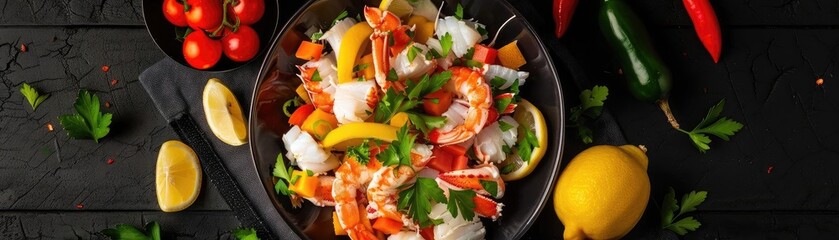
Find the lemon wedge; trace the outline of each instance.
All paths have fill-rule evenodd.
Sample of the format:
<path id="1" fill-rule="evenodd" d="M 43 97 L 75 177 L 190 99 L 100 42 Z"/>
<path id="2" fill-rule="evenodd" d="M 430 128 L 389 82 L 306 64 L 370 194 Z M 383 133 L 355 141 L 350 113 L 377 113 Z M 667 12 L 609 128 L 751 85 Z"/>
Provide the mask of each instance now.
<path id="1" fill-rule="evenodd" d="M 397 139 L 397 133 L 400 128 L 393 126 L 379 123 L 359 122 L 355 122 L 342 125 L 328 133 L 322 142 L 323 147 L 333 147 L 336 149 L 344 148 L 353 144 L 357 145 L 361 140 L 371 138 L 389 142 L 393 141 Z"/>
<path id="2" fill-rule="evenodd" d="M 239 104 L 232 92 L 217 78 L 211 78 L 205 86 L 203 93 L 203 107 L 207 122 L 211 130 L 216 137 L 223 142 L 233 146 L 239 146 L 247 143 L 247 131 L 243 114 Z"/>
<path id="3" fill-rule="evenodd" d="M 378 7 L 382 10 L 386 10 L 392 13 L 401 18 L 410 15 L 413 11 L 413 6 L 409 4 L 409 2 L 405 0 L 383 0 Z"/>
<path id="4" fill-rule="evenodd" d="M 156 170 L 156 190 L 158 203 L 162 211 L 167 212 L 173 212 L 180 211 L 187 208 L 196 200 L 201 188 L 202 177 L 202 173 L 198 158 L 195 152 L 188 146 L 180 141 L 172 140 L 166 142 L 161 146 L 157 161 Z"/>
<path id="5" fill-rule="evenodd" d="M 520 142 L 524 136 L 524 130 L 529 130 L 533 132 L 539 145 L 532 150 L 529 161 L 522 161 L 518 159 L 517 154 L 512 154 L 507 157 L 512 158 L 518 162 L 506 164 L 516 164 L 517 168 L 506 174 L 502 174 L 502 178 L 506 181 L 511 181 L 520 179 L 528 175 L 533 171 L 545 154 L 547 146 L 547 129 L 544 117 L 537 107 L 526 100 L 522 99 L 519 103 L 515 110 L 513 117 L 519 124 L 519 132 L 518 136 Z"/>

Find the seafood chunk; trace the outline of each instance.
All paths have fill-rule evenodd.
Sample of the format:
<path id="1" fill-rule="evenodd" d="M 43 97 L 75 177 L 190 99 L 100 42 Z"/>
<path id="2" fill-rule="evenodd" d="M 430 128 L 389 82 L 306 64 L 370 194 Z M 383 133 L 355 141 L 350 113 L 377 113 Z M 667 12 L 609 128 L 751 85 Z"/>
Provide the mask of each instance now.
<path id="1" fill-rule="evenodd" d="M 334 52 L 321 57 L 318 61 L 310 61 L 302 65 L 297 67 L 300 71 L 298 77 L 302 80 L 304 88 L 315 106 L 320 109 L 327 112 L 332 112 L 334 101 L 334 96 L 337 86 L 337 74 L 335 62 L 335 57 Z"/>
<path id="2" fill-rule="evenodd" d="M 372 81 L 357 81 L 339 84 L 335 93 L 335 102 L 333 107 L 333 111 L 339 123 L 343 124 L 353 122 L 363 122 L 372 114 L 373 110 L 379 102 L 378 91 L 376 83 Z"/>
<path id="3" fill-rule="evenodd" d="M 511 116 L 504 116 L 496 122 L 486 127 L 477 135 L 474 147 L 476 155 L 479 159 L 485 163 L 488 162 L 500 163 L 501 161 L 505 160 L 507 153 L 504 152 L 505 146 L 510 149 L 516 144 L 517 132 L 518 123 Z M 501 128 L 501 122 L 510 127 L 507 131 L 503 131 Z"/>
<path id="4" fill-rule="evenodd" d="M 480 73 L 471 69 L 464 67 L 453 67 L 449 69 L 452 73 L 452 77 L 444 87 L 448 91 L 452 92 L 460 99 L 466 100 L 468 104 L 468 108 L 465 112 L 465 117 L 462 124 L 457 125 L 451 128 L 444 126 L 444 128 L 432 130 L 429 134 L 428 137 L 431 142 L 444 145 L 461 143 L 467 141 L 481 131 L 486 123 L 489 115 L 489 109 L 493 102 L 490 88 L 484 81 Z M 450 110 L 456 105 L 457 104 L 453 104 Z"/>
<path id="5" fill-rule="evenodd" d="M 448 16 L 443 19 L 438 20 L 436 28 L 436 34 L 439 38 L 448 33 L 452 36 L 453 43 L 452 50 L 456 57 L 462 57 L 471 48 L 484 38 L 472 27 L 468 25 L 463 21 L 452 16 Z"/>
<path id="6" fill-rule="evenodd" d="M 482 223 L 477 216 L 468 221 L 464 219 L 460 216 L 456 217 L 452 217 L 451 213 L 447 209 L 447 204 L 436 203 L 430 212 L 429 217 L 433 219 L 440 219 L 444 223 L 434 226 L 434 239 L 437 240 L 472 240 L 485 239 L 486 231 Z"/>
<path id="7" fill-rule="evenodd" d="M 356 22 L 352 17 L 347 17 L 342 20 L 338 21 L 326 32 L 321 36 L 319 40 L 326 40 L 329 44 L 335 54 L 335 58 L 337 59 L 340 53 L 339 51 L 342 38 L 345 34 Z"/>
<path id="8" fill-rule="evenodd" d="M 436 63 L 436 59 L 426 60 L 425 56 L 429 50 L 428 46 L 418 43 L 414 43 L 407 47 L 394 58 L 392 67 L 401 80 L 406 79 L 418 79 L 424 75 L 434 70 Z M 416 55 L 412 62 L 408 57 L 410 51 L 415 51 Z M 413 48 L 419 49 L 418 51 Z"/>
<path id="9" fill-rule="evenodd" d="M 526 79 L 529 77 L 529 73 L 522 71 L 518 71 L 498 65 L 493 65 L 487 64 L 483 66 L 484 78 L 486 82 L 492 81 L 495 77 L 499 77 L 505 80 L 505 83 L 499 89 L 506 89 L 512 86 L 516 79 L 520 80 L 518 81 L 519 86 L 524 84 Z"/>
<path id="10" fill-rule="evenodd" d="M 322 173 L 336 168 L 339 164 L 338 160 L 335 156 L 321 148 L 319 145 L 310 134 L 302 130 L 297 126 L 292 126 L 288 132 L 282 136 L 284 146 L 287 151 L 286 157 L 292 161 L 292 163 L 304 170 L 310 170 L 315 173 Z"/>
<path id="11" fill-rule="evenodd" d="M 428 145 L 422 144 L 415 144 L 411 151 L 411 160 L 412 166 L 398 165 L 383 167 L 376 172 L 373 177 L 367 190 L 367 196 L 369 201 L 368 212 L 368 218 L 387 217 L 396 220 L 402 221 L 404 225 L 410 226 L 414 225 L 413 221 L 398 211 L 397 206 L 399 187 L 414 179 L 417 172 L 423 169 L 430 159 L 432 154 L 431 149 Z"/>

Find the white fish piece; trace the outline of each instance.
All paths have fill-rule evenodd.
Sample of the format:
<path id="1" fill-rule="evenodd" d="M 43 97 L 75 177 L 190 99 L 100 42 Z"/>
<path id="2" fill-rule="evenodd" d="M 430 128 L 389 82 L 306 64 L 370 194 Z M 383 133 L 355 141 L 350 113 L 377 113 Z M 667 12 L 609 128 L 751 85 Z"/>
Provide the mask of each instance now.
<path id="1" fill-rule="evenodd" d="M 504 146 L 512 148 L 516 141 L 518 124 L 512 117 L 504 116 L 494 123 L 483 129 L 476 137 L 475 145 L 474 146 L 476 155 L 480 160 L 499 163 L 506 159 L 506 154 L 504 151 Z M 504 122 L 512 127 L 506 131 L 503 131 L 500 126 L 500 122 Z"/>
<path id="2" fill-rule="evenodd" d="M 321 148 L 320 146 L 309 133 L 303 131 L 297 126 L 292 126 L 288 132 L 282 136 L 283 143 L 287 152 L 286 157 L 303 170 L 310 170 L 315 173 L 322 173 L 334 169 L 340 164 L 338 160 L 335 156 Z"/>
<path id="3" fill-rule="evenodd" d="M 462 99 L 455 99 L 452 104 L 447 111 L 442 114 L 442 116 L 446 117 L 446 122 L 440 131 L 449 131 L 457 126 L 462 125 L 465 121 L 466 116 L 469 106 L 467 101 Z"/>
<path id="4" fill-rule="evenodd" d="M 376 81 L 356 81 L 339 84 L 335 93 L 335 101 L 333 107 L 333 111 L 339 123 L 343 124 L 353 122 L 363 122 L 371 115 L 373 108 L 378 102 Z"/>
<path id="5" fill-rule="evenodd" d="M 357 22 L 352 17 L 348 17 L 335 23 L 328 31 L 323 34 L 319 40 L 326 40 L 329 44 L 334 52 L 337 60 L 339 53 L 341 41 L 346 32 Z"/>
<path id="6" fill-rule="evenodd" d="M 318 74 L 321 78 L 320 85 L 324 92 L 328 93 L 334 97 L 336 91 L 337 83 L 337 76 L 336 53 L 334 51 L 322 56 L 318 61 L 311 60 L 302 65 L 307 68 L 317 67 Z"/>
<path id="7" fill-rule="evenodd" d="M 400 231 L 400 232 L 389 236 L 387 239 L 390 240 L 424 240 L 422 236 L 417 232 L 411 231 Z"/>
<path id="8" fill-rule="evenodd" d="M 447 33 L 451 35 L 453 43 L 452 50 L 456 57 L 461 57 L 466 54 L 469 48 L 471 48 L 482 39 L 482 36 L 473 28 L 469 26 L 463 21 L 452 16 L 448 16 L 437 21 L 436 34 L 439 39 Z"/>
<path id="9" fill-rule="evenodd" d="M 401 52 L 394 57 L 391 65 L 392 67 L 400 78 L 413 79 L 418 79 L 424 75 L 432 71 L 436 65 L 436 59 L 427 60 L 425 57 L 429 50 L 428 46 L 418 43 L 413 43 Z M 415 51 L 415 56 L 412 62 L 408 57 L 410 51 Z M 412 50 L 415 47 L 421 51 Z"/>
<path id="10" fill-rule="evenodd" d="M 430 212 L 429 217 L 443 220 L 444 223 L 434 226 L 434 240 L 476 240 L 485 238 L 486 230 L 476 214 L 470 222 L 466 220 L 460 215 L 457 217 L 453 217 L 447 209 L 446 204 L 436 203 Z"/>
<path id="11" fill-rule="evenodd" d="M 485 81 L 488 83 L 496 77 L 500 77 L 506 81 L 499 89 L 505 89 L 510 88 L 517 78 L 519 81 L 519 86 L 524 85 L 525 81 L 529 76 L 529 73 L 524 71 L 518 71 L 498 65 L 493 65 L 487 64 L 483 66 L 484 76 Z"/>

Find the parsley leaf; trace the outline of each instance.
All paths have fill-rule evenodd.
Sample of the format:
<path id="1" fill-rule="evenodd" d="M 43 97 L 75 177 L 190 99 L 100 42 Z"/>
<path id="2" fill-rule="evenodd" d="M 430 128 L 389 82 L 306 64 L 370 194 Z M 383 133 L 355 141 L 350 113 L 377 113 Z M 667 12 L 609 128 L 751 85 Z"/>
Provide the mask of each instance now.
<path id="1" fill-rule="evenodd" d="M 498 194 L 498 186 L 497 182 L 493 181 L 485 180 L 480 180 L 480 183 L 483 189 L 488 192 L 491 196 L 496 197 Z"/>
<path id="2" fill-rule="evenodd" d="M 447 118 L 443 116 L 433 116 L 408 112 L 408 117 L 412 124 L 419 130 L 426 135 L 433 129 L 440 128 L 444 126 L 447 120 Z"/>
<path id="3" fill-rule="evenodd" d="M 239 240 L 260 240 L 254 228 L 240 228 L 235 230 L 231 233 Z"/>
<path id="4" fill-rule="evenodd" d="M 48 94 L 44 95 L 40 95 L 38 91 L 30 86 L 29 84 L 25 83 L 23 83 L 20 89 L 21 94 L 26 98 L 33 110 L 33 111 L 45 100 L 51 95 Z"/>
<path id="5" fill-rule="evenodd" d="M 436 219 L 430 219 L 428 215 L 430 213 L 432 206 L 432 201 L 439 203 L 446 203 L 447 200 L 443 192 L 439 187 L 434 179 L 430 178 L 418 177 L 412 186 L 400 191 L 398 201 L 398 209 L 402 211 L 406 211 L 410 217 L 419 223 L 420 227 L 425 227 L 433 225 Z M 471 203 L 471 198 L 469 200 Z"/>
<path id="6" fill-rule="evenodd" d="M 451 78 L 451 71 L 444 71 L 430 76 L 424 75 L 422 79 L 416 83 L 412 81 L 407 81 L 407 86 L 405 90 L 406 94 L 402 94 L 391 88 L 387 90 L 377 106 L 374 116 L 374 121 L 381 123 L 385 123 L 389 122 L 393 115 L 399 112 L 405 112 L 419 105 L 422 97 L 438 90 Z"/>
<path id="7" fill-rule="evenodd" d="M 78 95 L 74 106 L 76 113 L 71 115 L 63 115 L 59 116 L 60 123 L 67 132 L 70 137 L 77 139 L 92 139 L 98 143 L 98 140 L 106 136 L 110 130 L 109 126 L 113 117 L 111 113 L 103 113 L 100 111 L 99 98 L 95 95 L 85 90 L 81 90 Z"/>
<path id="8" fill-rule="evenodd" d="M 519 129 L 523 129 L 524 133 L 518 133 L 524 135 L 524 138 L 520 140 L 516 146 L 516 150 L 520 157 L 524 162 L 529 162 L 531 154 L 533 149 L 539 146 L 538 140 L 532 130 L 528 129 L 521 128 Z"/>
<path id="9" fill-rule="evenodd" d="M 398 76 L 395 70 L 396 69 L 391 68 L 388 73 L 386 79 L 386 80 L 391 81 L 396 81 L 398 80 Z"/>
<path id="10" fill-rule="evenodd" d="M 361 145 L 357 146 L 352 146 L 348 147 L 346 152 L 347 156 L 352 158 L 359 163 L 365 165 L 369 163 L 370 159 L 370 148 L 368 142 L 369 142 L 366 138 L 362 143 Z"/>
<path id="11" fill-rule="evenodd" d="M 448 55 L 453 45 L 452 35 L 449 33 L 445 33 L 440 39 L 441 50 L 442 52 L 439 57 L 444 57 Z"/>
<path id="12" fill-rule="evenodd" d="M 315 70 L 311 78 L 311 81 L 315 82 L 319 82 L 322 81 L 322 78 L 320 74 L 318 69 L 315 69 Z"/>
<path id="13" fill-rule="evenodd" d="M 287 196 L 294 193 L 288 189 L 288 184 L 292 182 L 291 176 L 292 174 L 293 168 L 286 168 L 284 160 L 282 153 L 279 153 L 277 157 L 272 174 L 275 177 L 279 178 L 275 186 L 275 190 L 278 194 L 282 194 Z"/>
<path id="14" fill-rule="evenodd" d="M 323 30 L 319 30 L 319 31 L 312 34 L 310 38 L 312 42 L 316 42 L 320 40 L 320 38 L 325 34 L 321 31 Z"/>
<path id="15" fill-rule="evenodd" d="M 478 25 L 476 29 L 477 32 L 482 36 L 487 36 L 488 32 L 485 27 L 486 26 L 480 25 Z"/>
<path id="16" fill-rule="evenodd" d="M 505 113 L 505 111 L 508 107 L 511 103 L 512 105 L 513 100 L 512 96 L 505 96 L 503 97 L 498 97 L 494 102 L 494 106 L 495 106 L 498 113 Z"/>
<path id="17" fill-rule="evenodd" d="M 335 25 L 337 22 L 342 20 L 348 16 L 348 12 L 345 10 L 344 10 L 333 20 L 331 25 Z"/>
<path id="18" fill-rule="evenodd" d="M 513 125 L 510 124 L 502 120 L 500 120 L 498 121 L 499 125 L 499 129 L 500 128 L 502 132 L 505 132 L 509 130 L 514 128 Z"/>
<path id="19" fill-rule="evenodd" d="M 354 66 L 353 70 L 351 71 L 355 72 L 358 72 L 366 69 L 370 66 L 366 63 L 364 63 Z"/>
<path id="20" fill-rule="evenodd" d="M 107 236 L 113 240 L 160 240 L 160 228 L 158 222 L 150 222 L 145 226 L 145 230 L 139 229 L 133 226 L 125 224 L 117 224 L 114 228 L 110 228 L 102 230 L 101 233 Z"/>
<path id="21" fill-rule="evenodd" d="M 470 47 L 467 51 L 468 52 L 461 57 L 465 59 L 470 59 L 470 61 L 473 57 L 475 49 L 474 48 L 474 47 Z"/>
<path id="22" fill-rule="evenodd" d="M 419 54 L 423 51 L 420 48 L 414 45 L 413 44 L 407 53 L 407 57 L 409 61 L 409 62 L 413 62 L 416 58 L 417 54 Z"/>
<path id="23" fill-rule="evenodd" d="M 382 166 L 402 165 L 412 167 L 411 158 L 411 150 L 416 140 L 416 136 L 409 133 L 407 125 L 403 125 L 397 133 L 397 140 L 393 141 L 387 148 L 376 156 L 377 159 L 382 162 Z"/>
<path id="24" fill-rule="evenodd" d="M 661 210 L 661 228 L 670 230 L 678 234 L 683 236 L 689 231 L 695 231 L 702 224 L 693 217 L 686 217 L 674 222 L 674 221 L 684 214 L 695 211 L 697 206 L 704 202 L 707 196 L 707 191 L 693 191 L 683 196 L 681 206 L 677 205 L 674 189 L 671 187 L 665 196 Z M 678 210 L 678 214 L 674 214 Z"/>
<path id="25" fill-rule="evenodd" d="M 456 9 L 454 17 L 458 19 L 458 20 L 462 20 L 464 15 L 464 11 L 463 6 L 459 3 L 458 2 Z"/>
<path id="26" fill-rule="evenodd" d="M 737 132 L 742 129 L 743 124 L 725 117 L 719 117 L 725 105 L 725 99 L 723 99 L 712 107 L 698 125 L 692 130 L 690 132 L 679 129 L 677 130 L 689 135 L 694 145 L 700 152 L 704 153 L 711 148 L 710 147 L 711 139 L 707 134 L 713 135 L 726 141 Z"/>
<path id="27" fill-rule="evenodd" d="M 449 199 L 447 205 L 447 209 L 451 214 L 453 218 L 458 217 L 458 211 L 464 220 L 471 221 L 474 217 L 475 213 L 474 212 L 475 204 L 473 200 L 476 194 L 473 190 L 459 190 L 449 189 Z"/>
<path id="28" fill-rule="evenodd" d="M 585 144 L 589 144 L 593 142 L 592 131 L 586 125 L 587 122 L 595 120 L 601 115 L 604 102 L 607 98 L 609 93 L 607 87 L 598 85 L 590 89 L 583 90 L 579 97 L 581 104 L 570 109 L 571 114 L 568 120 L 574 124 L 572 126 L 578 128 L 578 135 Z"/>

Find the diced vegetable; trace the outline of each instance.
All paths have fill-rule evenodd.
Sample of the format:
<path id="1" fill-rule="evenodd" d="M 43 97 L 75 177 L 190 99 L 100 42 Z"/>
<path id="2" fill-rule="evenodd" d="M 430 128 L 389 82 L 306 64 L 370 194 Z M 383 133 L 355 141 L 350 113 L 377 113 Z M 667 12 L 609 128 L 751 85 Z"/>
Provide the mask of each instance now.
<path id="1" fill-rule="evenodd" d="M 423 227 L 420 231 L 420 233 L 421 237 L 425 240 L 434 240 L 434 227 L 432 226 L 424 228 Z"/>
<path id="2" fill-rule="evenodd" d="M 288 123 L 294 125 L 301 126 L 308 117 L 308 116 L 312 114 L 315 109 L 315 108 L 313 104 L 305 104 L 305 105 L 298 107 L 298 108 L 289 118 Z"/>
<path id="3" fill-rule="evenodd" d="M 324 45 L 316 43 L 307 41 L 302 41 L 295 55 L 298 58 L 305 60 L 315 60 L 315 61 L 319 60 L 323 51 Z"/>
<path id="4" fill-rule="evenodd" d="M 441 89 L 435 92 L 429 94 L 424 97 L 423 103 L 423 107 L 424 111 L 430 115 L 436 116 L 440 116 L 448 110 L 453 101 L 453 97 L 452 93 Z"/>
<path id="5" fill-rule="evenodd" d="M 337 68 L 338 76 L 338 82 L 342 83 L 354 81 L 353 78 L 353 73 L 352 69 L 354 68 L 357 57 L 362 47 L 372 33 L 373 31 L 367 22 L 362 22 L 356 24 L 348 30 L 341 41 L 339 49 L 340 53 L 338 56 Z"/>
<path id="6" fill-rule="evenodd" d="M 403 112 L 399 112 L 392 117 L 390 121 L 390 125 L 396 127 L 401 127 L 405 125 L 405 124 L 409 124 L 409 121 L 408 114 L 407 114 Z"/>
<path id="7" fill-rule="evenodd" d="M 291 181 L 293 183 L 289 186 L 289 190 L 293 191 L 297 195 L 301 197 L 308 198 L 312 198 L 319 185 L 319 181 L 318 177 L 314 176 L 310 176 L 304 171 L 294 170 L 291 176 Z"/>
<path id="8" fill-rule="evenodd" d="M 407 30 L 403 29 L 398 29 L 393 31 L 392 32 L 392 39 L 394 44 L 390 47 L 391 53 L 394 57 L 395 56 L 400 53 L 407 47 L 409 42 L 411 42 L 411 37 L 407 35 Z"/>
<path id="9" fill-rule="evenodd" d="M 461 156 L 465 155 L 467 150 L 465 147 L 458 145 L 448 145 L 440 147 L 441 148 L 450 154 L 451 154 L 454 156 Z"/>
<path id="10" fill-rule="evenodd" d="M 338 122 L 335 115 L 326 112 L 319 109 L 315 109 L 306 119 L 301 126 L 300 126 L 302 130 L 307 132 L 319 140 L 324 138 L 327 134 L 338 126 Z"/>
<path id="11" fill-rule="evenodd" d="M 498 54 L 498 50 L 481 44 L 476 44 L 474 48 L 473 60 L 481 62 L 485 64 L 494 64 L 496 58 Z"/>
<path id="12" fill-rule="evenodd" d="M 401 221 L 394 220 L 386 217 L 379 217 L 381 218 L 377 218 L 373 224 L 372 228 L 387 234 L 394 234 L 399 233 L 403 225 Z"/>
<path id="13" fill-rule="evenodd" d="M 468 157 L 464 155 L 463 155 L 456 157 L 452 163 L 452 170 L 457 170 L 468 169 Z"/>
<path id="14" fill-rule="evenodd" d="M 486 121 L 485 126 L 488 126 L 492 124 L 499 119 L 499 115 L 496 109 L 494 107 L 489 109 L 488 114 L 487 123 Z"/>
<path id="15" fill-rule="evenodd" d="M 335 235 L 341 236 L 346 235 L 347 235 L 347 232 L 343 229 L 337 216 L 337 212 L 333 211 L 332 213 L 333 227 Z"/>
<path id="16" fill-rule="evenodd" d="M 303 85 L 304 84 L 302 84 L 298 86 L 296 90 L 295 90 L 298 96 L 306 103 L 311 103 L 308 93 L 305 89 Z"/>
<path id="17" fill-rule="evenodd" d="M 372 54 L 367 54 L 361 58 L 361 63 L 359 64 L 366 64 L 366 66 L 362 71 L 365 79 L 373 79 L 375 76 L 375 71 Z"/>
<path id="18" fill-rule="evenodd" d="M 429 38 L 433 35 L 434 31 L 434 23 L 425 18 L 426 17 L 414 15 L 408 21 L 407 26 L 416 26 L 414 32 L 414 41 L 416 42 L 425 44 Z"/>
<path id="19" fill-rule="evenodd" d="M 428 167 L 438 171 L 442 173 L 444 172 L 448 172 L 452 170 L 452 164 L 453 156 L 448 152 L 439 147 L 432 149 L 432 157 L 429 161 L 427 165 Z"/>
<path id="20" fill-rule="evenodd" d="M 526 61 L 517 45 L 517 41 L 514 41 L 497 50 L 498 52 L 498 58 L 503 66 L 508 68 L 517 70 L 526 63 Z"/>

